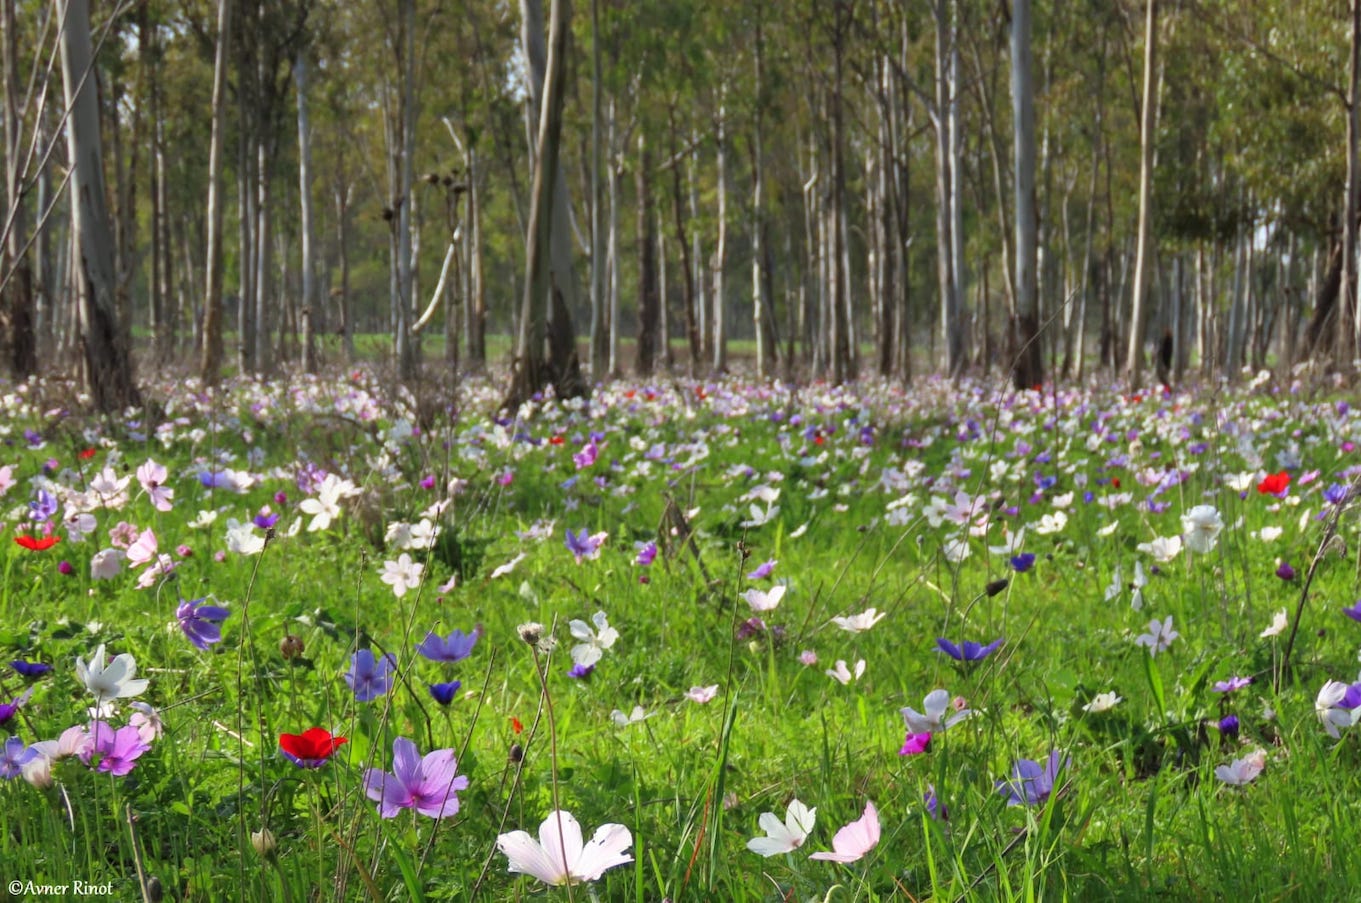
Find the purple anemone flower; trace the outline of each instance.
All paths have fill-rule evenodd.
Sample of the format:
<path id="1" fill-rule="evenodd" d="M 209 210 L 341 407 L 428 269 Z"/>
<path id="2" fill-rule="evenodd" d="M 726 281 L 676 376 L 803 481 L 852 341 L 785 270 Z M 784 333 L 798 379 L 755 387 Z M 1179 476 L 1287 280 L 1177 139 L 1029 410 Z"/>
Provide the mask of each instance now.
<path id="1" fill-rule="evenodd" d="M 752 580 L 764 579 L 771 575 L 777 563 L 775 559 L 770 559 L 757 566 L 754 570 L 746 575 L 747 579 Z"/>
<path id="2" fill-rule="evenodd" d="M 211 645 L 221 641 L 221 631 L 220 622 L 230 616 L 230 611 L 225 607 L 203 604 L 204 599 L 181 601 L 176 612 L 178 623 L 190 643 L 202 651 L 207 651 Z"/>
<path id="3" fill-rule="evenodd" d="M 1244 677 L 1235 675 L 1223 681 L 1218 681 L 1213 685 L 1212 690 L 1219 693 L 1229 693 L 1249 686 L 1254 680 L 1250 677 Z"/>
<path id="4" fill-rule="evenodd" d="M 997 649 L 1003 642 L 1005 638 L 1000 638 L 985 646 L 973 641 L 965 641 L 961 646 L 957 646 L 952 642 L 944 638 L 937 638 L 938 650 L 958 661 L 976 661 L 984 659 Z"/>
<path id="5" fill-rule="evenodd" d="M 416 652 L 427 659 L 438 662 L 455 663 L 469 657 L 481 634 L 481 627 L 475 627 L 468 635 L 455 628 L 445 639 L 432 631 L 416 646 Z"/>
<path id="6" fill-rule="evenodd" d="M 927 789 L 924 795 L 923 800 L 927 811 L 930 817 L 934 820 L 949 820 L 948 809 L 941 803 L 937 794 L 932 785 L 928 785 Z"/>
<path id="7" fill-rule="evenodd" d="M 395 657 L 390 653 L 385 654 L 380 658 L 376 658 L 371 649 L 365 648 L 353 653 L 351 669 L 342 676 L 353 692 L 357 701 L 366 703 L 384 695 L 391 689 L 392 674 L 396 666 Z"/>
<path id="8" fill-rule="evenodd" d="M 586 679 L 595 671 L 595 664 L 584 665 L 580 663 L 574 663 L 568 673 L 568 677 L 576 679 Z"/>
<path id="9" fill-rule="evenodd" d="M 1275 574 L 1284 581 L 1290 581 L 1294 579 L 1296 575 L 1296 571 L 1288 562 L 1282 561 L 1277 568 Z"/>
<path id="10" fill-rule="evenodd" d="M 469 778 L 456 774 L 457 762 L 453 749 L 436 750 L 421 757 L 415 742 L 399 736 L 393 743 L 393 773 L 372 768 L 366 769 L 363 780 L 366 796 L 379 803 L 378 811 L 382 818 L 393 818 L 403 809 L 413 809 L 419 813 L 436 819 L 457 814 L 459 807 L 457 792 L 468 788 Z"/>
<path id="11" fill-rule="evenodd" d="M 1033 553 L 1024 552 L 1010 558 L 1010 566 L 1018 573 L 1024 573 L 1030 570 L 1034 565 L 1036 557 Z"/>
<path id="12" fill-rule="evenodd" d="M 33 687 L 30 687 L 22 694 L 9 703 L 0 703 L 0 728 L 6 726 L 15 716 L 20 708 L 28 702 L 33 692 Z"/>
<path id="13" fill-rule="evenodd" d="M 1051 753 L 1045 766 L 1031 760 L 1017 760 L 1013 766 L 1012 779 L 996 781 L 996 789 L 1007 798 L 1008 805 L 1040 805 L 1046 802 L 1052 794 L 1058 774 L 1071 760 L 1056 750 Z"/>
<path id="14" fill-rule="evenodd" d="M 1226 716 L 1218 722 L 1216 726 L 1222 737 L 1232 740 L 1238 737 L 1240 729 L 1240 723 L 1237 716 L 1231 714 Z"/>
<path id="15" fill-rule="evenodd" d="M 43 489 L 38 489 L 34 500 L 29 502 L 30 514 L 31 519 L 38 522 L 47 521 L 57 512 L 58 502 L 50 493 Z"/>
<path id="16" fill-rule="evenodd" d="M 1361 600 L 1359 600 L 1350 607 L 1344 607 L 1342 610 L 1343 613 L 1354 620 L 1361 621 Z"/>
<path id="17" fill-rule="evenodd" d="M 132 770 L 138 758 L 151 748 L 136 727 L 130 724 L 116 730 L 106 723 L 97 721 L 91 725 L 92 744 L 81 754 L 83 760 L 87 762 L 97 753 L 99 759 L 96 767 L 98 771 L 118 776 L 124 776 Z"/>
<path id="18" fill-rule="evenodd" d="M 600 548 L 601 541 L 589 533 L 586 527 L 578 533 L 574 533 L 570 528 L 565 530 L 564 545 L 573 555 L 578 562 L 595 557 Z"/>

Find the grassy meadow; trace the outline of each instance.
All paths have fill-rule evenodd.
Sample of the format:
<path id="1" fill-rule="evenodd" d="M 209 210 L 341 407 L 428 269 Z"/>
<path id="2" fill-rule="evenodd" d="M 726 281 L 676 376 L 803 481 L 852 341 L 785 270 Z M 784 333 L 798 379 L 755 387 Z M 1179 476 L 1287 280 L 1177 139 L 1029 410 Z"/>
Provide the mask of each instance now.
<path id="1" fill-rule="evenodd" d="M 1105 388 L 1015 394 L 992 385 L 935 381 L 838 387 L 676 380 L 600 385 L 589 403 L 540 402 L 498 417 L 498 386 L 471 382 L 441 404 L 389 389 L 364 367 L 323 380 L 239 381 L 208 393 L 191 380 L 150 387 L 151 409 L 104 422 L 73 415 L 52 386 L 6 386 L 0 423 L 0 740 L 0 883 L 15 900 L 92 891 L 116 900 L 1141 900 L 1361 898 L 1361 788 L 1357 492 L 1361 417 L 1334 393 L 1261 380 L 1234 391 L 1126 396 Z"/>

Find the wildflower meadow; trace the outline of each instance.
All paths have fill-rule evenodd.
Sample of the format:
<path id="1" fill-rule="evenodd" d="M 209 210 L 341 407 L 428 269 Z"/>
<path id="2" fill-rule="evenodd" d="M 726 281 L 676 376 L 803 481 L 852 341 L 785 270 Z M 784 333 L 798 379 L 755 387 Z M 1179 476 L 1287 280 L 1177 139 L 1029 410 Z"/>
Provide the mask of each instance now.
<path id="1" fill-rule="evenodd" d="M 474 381 L 434 409 L 361 367 L 328 379 L 240 380 L 209 390 L 190 380 L 149 388 L 146 407 L 102 419 L 77 415 L 43 382 L 6 386 L 0 401 L 0 569 L 0 884 L 17 900 L 85 890 L 117 900 L 661 900 L 1350 899 L 1360 885 L 1361 599 L 1357 565 L 1361 416 L 1334 390 L 1260 380 L 1237 390 L 1127 394 L 1100 387 L 1024 393 L 971 381 L 798 386 L 740 380 L 606 383 L 588 401 L 541 398 L 497 414 L 498 386 Z"/>

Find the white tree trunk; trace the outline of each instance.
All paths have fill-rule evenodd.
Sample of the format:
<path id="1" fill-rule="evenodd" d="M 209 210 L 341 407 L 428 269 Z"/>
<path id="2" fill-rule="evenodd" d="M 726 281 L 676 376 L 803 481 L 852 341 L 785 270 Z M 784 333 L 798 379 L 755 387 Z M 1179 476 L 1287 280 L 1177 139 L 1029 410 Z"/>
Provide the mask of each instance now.
<path id="1" fill-rule="evenodd" d="M 302 369 L 310 374 L 316 370 L 314 329 L 316 318 L 319 314 L 313 254 L 313 213 L 311 191 L 311 134 L 307 102 L 307 66 L 305 56 L 300 53 L 293 68 L 297 100 L 297 122 L 299 149 L 299 170 L 301 253 L 301 287 Z"/>
<path id="2" fill-rule="evenodd" d="M 1157 0 L 1146 0 L 1146 23 L 1141 122 L 1139 211 L 1136 245 L 1136 256 L 1129 339 L 1125 367 L 1131 385 L 1139 385 L 1143 363 L 1143 347 L 1146 331 L 1148 289 L 1153 265 L 1151 244 L 1153 159 L 1155 138 L 1157 97 L 1156 77 L 1157 27 Z"/>
<path id="3" fill-rule="evenodd" d="M 60 38 L 60 54 L 68 117 L 66 127 L 69 160 L 74 173 L 72 183 L 73 235 L 79 235 L 80 272 L 83 295 L 78 309 L 79 339 L 84 354 L 83 382 L 98 410 L 107 413 L 119 412 L 127 406 L 140 404 L 140 397 L 134 382 L 127 338 L 119 329 L 114 293 L 116 284 L 114 241 L 107 212 L 99 127 L 99 115 L 87 0 L 54 0 L 58 21 L 63 22 Z"/>

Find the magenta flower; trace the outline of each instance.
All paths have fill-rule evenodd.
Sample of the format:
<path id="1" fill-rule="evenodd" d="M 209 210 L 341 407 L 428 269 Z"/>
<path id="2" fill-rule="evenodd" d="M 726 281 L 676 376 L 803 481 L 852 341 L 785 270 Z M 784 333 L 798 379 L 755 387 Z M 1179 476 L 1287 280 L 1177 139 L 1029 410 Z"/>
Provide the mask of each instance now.
<path id="1" fill-rule="evenodd" d="M 899 756 L 914 755 L 924 753 L 928 750 L 931 740 L 932 735 L 929 733 L 920 733 L 916 734 L 908 732 L 903 746 L 899 751 Z"/>
<path id="2" fill-rule="evenodd" d="M 456 814 L 460 807 L 456 793 L 469 787 L 469 778 L 456 774 L 457 762 L 453 749 L 435 750 L 421 757 L 415 742 L 399 736 L 393 744 L 393 773 L 371 768 L 365 770 L 363 781 L 366 795 L 379 804 L 378 811 L 382 818 L 393 818 L 403 809 L 413 809 L 419 813 L 436 819 Z"/>
<path id="3" fill-rule="evenodd" d="M 82 760 L 89 764 L 92 757 L 98 755 L 97 771 L 123 777 L 132 770 L 138 758 L 151 748 L 135 726 L 127 725 L 115 731 L 110 724 L 97 720 L 90 726 L 92 743 L 80 753 Z"/>

